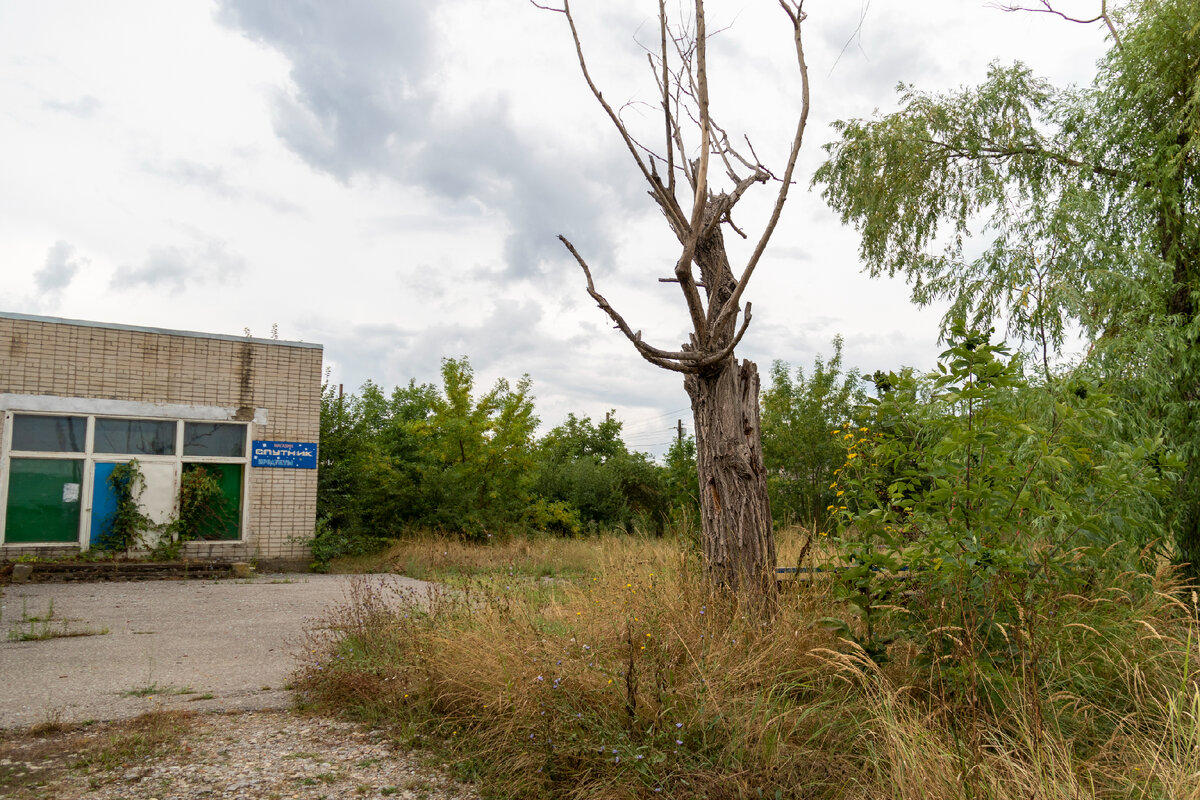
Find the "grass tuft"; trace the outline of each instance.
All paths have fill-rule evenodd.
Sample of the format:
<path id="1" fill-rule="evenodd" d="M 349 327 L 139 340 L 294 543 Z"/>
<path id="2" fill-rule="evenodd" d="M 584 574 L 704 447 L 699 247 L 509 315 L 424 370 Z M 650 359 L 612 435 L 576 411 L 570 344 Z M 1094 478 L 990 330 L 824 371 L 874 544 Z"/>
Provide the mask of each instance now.
<path id="1" fill-rule="evenodd" d="M 82 769 L 108 771 L 153 758 L 157 758 L 178 751 L 184 738 L 192 729 L 194 716 L 191 712 L 172 710 L 156 710 L 115 725 L 103 736 L 91 743 L 80 754 L 75 766 Z"/>

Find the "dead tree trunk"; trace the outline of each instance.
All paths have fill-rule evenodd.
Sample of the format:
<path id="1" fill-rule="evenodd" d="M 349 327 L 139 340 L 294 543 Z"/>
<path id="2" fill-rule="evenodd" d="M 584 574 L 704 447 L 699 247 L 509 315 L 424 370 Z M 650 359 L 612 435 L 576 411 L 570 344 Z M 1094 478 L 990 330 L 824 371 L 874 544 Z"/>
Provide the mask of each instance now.
<path id="1" fill-rule="evenodd" d="M 756 365 L 747 359 L 739 364 L 732 355 L 710 372 L 685 377 L 685 386 L 691 401 L 695 424 L 700 492 L 703 556 L 708 576 L 712 584 L 757 594 L 773 590 L 776 556 L 759 427 L 759 378 Z"/>
<path id="2" fill-rule="evenodd" d="M 749 159 L 731 145 L 727 132 L 714 121 L 709 106 L 703 0 L 695 0 L 693 30 L 677 36 L 668 23 L 664 0 L 659 0 L 660 53 L 651 55 L 664 122 L 664 152 L 650 155 L 634 138 L 592 80 L 568 0 L 560 8 L 550 9 L 566 15 L 586 84 L 619 133 L 682 249 L 670 280 L 680 285 L 692 325 L 690 340 L 675 352 L 649 346 L 597 290 L 588 264 L 566 237 L 559 237 L 585 273 L 588 292 L 645 359 L 662 368 L 683 373 L 695 423 L 700 494 L 703 550 L 707 575 L 713 585 L 734 590 L 754 604 L 774 592 L 775 549 L 759 425 L 759 376 L 753 362 L 738 362 L 733 352 L 752 319 L 750 302 L 741 307 L 742 294 L 773 233 L 786 200 L 806 124 L 809 105 L 808 76 L 801 39 L 804 0 L 777 0 L 791 24 L 801 81 L 801 104 L 785 172 L 778 177 L 762 164 L 747 140 Z M 723 236 L 724 226 L 747 238 L 732 222 L 732 209 L 752 185 L 770 182 L 779 183 L 774 207 L 744 268 L 737 275 L 731 268 Z M 686 128 L 700 137 L 694 157 L 688 157 Z M 722 188 L 713 187 L 709 177 L 710 163 L 719 163 Z"/>

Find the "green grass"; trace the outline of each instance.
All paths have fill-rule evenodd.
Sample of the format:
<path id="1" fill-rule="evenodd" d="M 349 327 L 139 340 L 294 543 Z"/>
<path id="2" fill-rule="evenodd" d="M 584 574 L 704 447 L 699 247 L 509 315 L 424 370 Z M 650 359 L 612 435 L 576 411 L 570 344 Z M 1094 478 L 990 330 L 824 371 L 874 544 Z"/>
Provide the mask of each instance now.
<path id="1" fill-rule="evenodd" d="M 79 621 L 58 616 L 55 611 L 53 598 L 48 599 L 46 611 L 40 614 L 29 614 L 27 598 L 22 598 L 22 612 L 20 620 L 12 624 L 7 633 L 8 640 L 19 642 L 37 641 L 84 636 L 103 635 L 110 633 L 108 628 L 94 629 L 90 628 L 74 629 L 70 627 L 71 623 Z"/>
<path id="2" fill-rule="evenodd" d="M 71 629 L 68 620 L 59 620 L 57 625 L 49 621 L 29 621 L 26 628 L 16 627 L 10 628 L 7 634 L 8 641 L 24 642 L 99 635 L 106 635 L 111 632 L 107 627 L 96 629 L 89 628 L 77 629 Z"/>

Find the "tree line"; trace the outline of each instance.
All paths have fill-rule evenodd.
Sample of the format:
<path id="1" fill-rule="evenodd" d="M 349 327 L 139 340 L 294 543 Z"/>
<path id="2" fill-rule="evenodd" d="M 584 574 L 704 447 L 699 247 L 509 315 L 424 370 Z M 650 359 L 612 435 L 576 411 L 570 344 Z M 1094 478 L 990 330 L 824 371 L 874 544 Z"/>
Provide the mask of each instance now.
<path id="1" fill-rule="evenodd" d="M 696 498 L 695 446 L 690 437 L 676 439 L 661 465 L 647 454 L 630 450 L 621 437 L 622 423 L 611 414 L 601 421 L 573 414 L 539 438 L 531 380 L 526 376 L 514 383 L 502 378 L 486 391 L 476 391 L 475 375 L 467 357 L 443 360 L 441 387 L 412 381 L 389 392 L 370 380 L 350 395 L 326 383 L 321 397 L 321 444 L 318 477 L 318 532 L 313 554 L 319 563 L 337 555 L 366 551 L 415 528 L 456 533 L 481 542 L 497 536 L 537 532 L 571 536 L 602 530 L 643 530 L 661 534 L 666 526 L 687 515 Z"/>
<path id="2" fill-rule="evenodd" d="M 414 529 L 453 532 L 475 540 L 533 532 L 568 536 L 615 530 L 661 535 L 671 525 L 695 534 L 699 504 L 695 440 L 690 434 L 677 436 L 661 461 L 630 448 L 623 439 L 623 422 L 610 412 L 601 421 L 572 413 L 540 437 L 531 380 L 499 380 L 485 391 L 478 390 L 469 358 L 444 359 L 441 386 L 413 381 L 389 391 L 369 380 L 351 394 L 327 382 L 321 396 L 320 468 L 318 472 L 318 561 L 371 548 Z M 827 432 L 864 398 L 858 371 L 843 372 L 840 336 L 828 361 L 818 358 L 810 374 L 776 361 L 770 387 L 763 395 L 764 449 L 767 454 L 777 524 L 828 525 L 829 478 L 845 448 Z"/>

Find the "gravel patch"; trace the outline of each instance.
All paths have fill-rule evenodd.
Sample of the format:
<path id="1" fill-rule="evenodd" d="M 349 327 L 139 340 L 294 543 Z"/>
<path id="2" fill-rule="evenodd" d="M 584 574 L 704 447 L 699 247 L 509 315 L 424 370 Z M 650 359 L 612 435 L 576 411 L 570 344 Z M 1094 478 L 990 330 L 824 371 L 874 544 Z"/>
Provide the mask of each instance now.
<path id="1" fill-rule="evenodd" d="M 122 723 L 92 725 L 81 731 L 66 731 L 42 735 L 10 733 L 0 738 L 0 795 L 17 800 L 54 797 L 58 800 L 192 800 L 220 798 L 252 800 L 282 800 L 286 798 L 385 798 L 411 800 L 479 800 L 478 791 L 449 777 L 447 766 L 429 762 L 427 754 L 400 749 L 383 734 L 359 725 L 283 711 L 262 711 L 225 714 L 196 714 L 185 717 L 184 730 L 162 754 L 107 767 L 81 765 L 79 754 L 93 752 L 121 730 Z"/>

